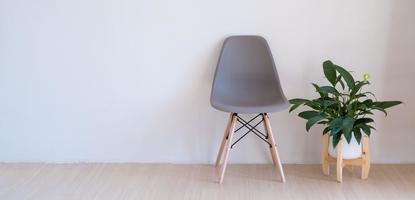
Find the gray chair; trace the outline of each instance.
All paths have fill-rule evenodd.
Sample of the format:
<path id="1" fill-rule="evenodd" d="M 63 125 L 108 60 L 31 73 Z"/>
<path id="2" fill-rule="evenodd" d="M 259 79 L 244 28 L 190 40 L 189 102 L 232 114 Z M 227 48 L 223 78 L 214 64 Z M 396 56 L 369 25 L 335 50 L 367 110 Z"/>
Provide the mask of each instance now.
<path id="1" fill-rule="evenodd" d="M 217 157 L 216 163 L 216 167 L 221 166 L 220 173 L 219 183 L 223 182 L 230 150 L 233 146 L 249 133 L 253 133 L 269 145 L 273 161 L 278 168 L 282 181 L 285 182 L 285 179 L 281 163 L 279 158 L 267 113 L 279 111 L 288 108 L 289 104 L 282 90 L 273 58 L 269 47 L 265 39 L 259 36 L 232 36 L 227 38 L 224 42 L 216 70 L 211 93 L 211 103 L 214 108 L 230 113 L 230 115 Z M 232 140 L 235 133 L 244 127 L 249 130 L 233 143 Z M 238 114 L 253 114 L 258 114 L 250 120 L 245 120 Z M 265 134 L 255 128 L 264 121 Z M 242 126 L 235 130 L 235 126 L 238 121 Z M 261 119 L 259 123 L 251 124 L 257 118 Z"/>

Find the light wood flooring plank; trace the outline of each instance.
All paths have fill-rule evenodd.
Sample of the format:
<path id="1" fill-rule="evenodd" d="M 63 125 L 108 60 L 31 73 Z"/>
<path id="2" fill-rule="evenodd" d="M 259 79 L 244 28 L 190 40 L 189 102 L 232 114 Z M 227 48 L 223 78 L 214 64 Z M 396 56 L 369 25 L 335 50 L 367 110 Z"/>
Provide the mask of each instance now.
<path id="1" fill-rule="evenodd" d="M 360 167 L 345 167 L 343 177 L 343 183 L 336 183 L 335 174 L 328 176 L 322 175 L 321 165 L 284 165 L 287 182 L 281 183 L 273 165 L 229 165 L 225 179 L 222 185 L 217 183 L 218 172 L 213 165 L 183 165 L 161 164 L 0 164 L 0 200 L 38 200 L 46 200 L 51 199 L 56 200 L 126 199 L 262 199 L 340 199 L 350 200 L 385 199 L 415 199 L 415 165 L 372 165 L 368 180 L 360 180 Z M 331 165 L 331 172 L 335 171 Z"/>

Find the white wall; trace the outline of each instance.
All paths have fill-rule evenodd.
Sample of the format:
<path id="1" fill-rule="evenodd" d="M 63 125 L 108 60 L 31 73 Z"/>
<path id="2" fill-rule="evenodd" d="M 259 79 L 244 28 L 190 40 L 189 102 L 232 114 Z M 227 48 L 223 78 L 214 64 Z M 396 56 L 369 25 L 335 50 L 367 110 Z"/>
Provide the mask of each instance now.
<path id="1" fill-rule="evenodd" d="M 342 1 L 325 0 L 307 1 L 258 0 L 232 1 L 210 0 L 199 1 L 187 0 L 138 0 L 68 0 L 64 1 L 42 0 L 0 0 L 0 161 L 7 162 L 144 162 L 211 163 L 216 155 L 228 114 L 213 109 L 209 102 L 210 88 L 221 43 L 226 36 L 237 34 L 259 34 L 267 38 L 272 49 L 287 97 L 315 97 L 310 82 L 324 83 L 321 64 L 326 58 L 349 68 L 360 78 L 365 71 L 372 74 L 372 89 L 381 100 L 403 100 L 406 104 L 391 110 L 387 120 L 379 113 L 376 125 L 378 131 L 372 136 L 371 145 L 373 161 L 379 163 L 415 163 L 415 126 L 413 114 L 415 110 L 415 95 L 412 87 L 415 83 L 415 0 L 362 0 Z M 310 134 L 306 134 L 303 120 L 286 112 L 271 114 L 272 125 L 275 131 L 280 155 L 284 163 L 318 163 L 320 158 L 321 138 L 321 127 L 314 128 Z M 268 148 L 253 136 L 249 136 L 235 148 L 231 155 L 231 162 L 270 162 Z"/>

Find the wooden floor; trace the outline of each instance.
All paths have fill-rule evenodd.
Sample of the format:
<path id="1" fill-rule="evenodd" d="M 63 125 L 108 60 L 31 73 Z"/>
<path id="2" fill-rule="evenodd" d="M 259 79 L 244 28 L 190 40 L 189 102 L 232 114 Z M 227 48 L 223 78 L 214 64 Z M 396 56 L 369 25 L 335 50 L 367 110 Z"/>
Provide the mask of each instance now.
<path id="1" fill-rule="evenodd" d="M 81 199 L 89 200 L 124 199 L 206 199 L 212 200 L 221 199 L 288 199 L 348 199 L 352 200 L 389 199 L 415 199 L 415 165 L 373 165 L 368 180 L 364 181 L 359 179 L 359 169 L 346 168 L 343 177 L 343 183 L 337 183 L 333 173 L 330 177 L 322 175 L 320 165 L 284 165 L 287 182 L 284 184 L 279 181 L 275 168 L 270 165 L 230 165 L 222 185 L 217 184 L 217 171 L 211 165 L 181 165 L 159 164 L 0 164 L 0 200 L 27 199 L 45 200 L 50 199 L 56 200 Z"/>

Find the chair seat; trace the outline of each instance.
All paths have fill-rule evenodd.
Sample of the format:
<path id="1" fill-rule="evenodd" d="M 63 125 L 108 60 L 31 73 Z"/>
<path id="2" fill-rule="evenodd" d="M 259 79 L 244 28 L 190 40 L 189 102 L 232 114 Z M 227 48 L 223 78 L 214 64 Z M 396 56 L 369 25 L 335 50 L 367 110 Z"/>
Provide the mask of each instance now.
<path id="1" fill-rule="evenodd" d="M 250 100 L 244 99 L 228 101 L 213 101 L 211 102 L 213 107 L 219 110 L 232 113 L 250 114 L 259 113 L 268 113 L 281 111 L 286 109 L 290 106 L 289 105 L 288 101 L 284 100 L 262 101 L 256 101 L 255 103 L 255 99 Z"/>

